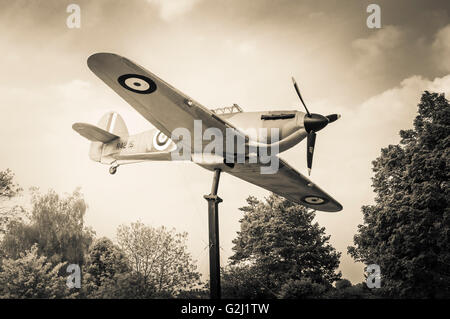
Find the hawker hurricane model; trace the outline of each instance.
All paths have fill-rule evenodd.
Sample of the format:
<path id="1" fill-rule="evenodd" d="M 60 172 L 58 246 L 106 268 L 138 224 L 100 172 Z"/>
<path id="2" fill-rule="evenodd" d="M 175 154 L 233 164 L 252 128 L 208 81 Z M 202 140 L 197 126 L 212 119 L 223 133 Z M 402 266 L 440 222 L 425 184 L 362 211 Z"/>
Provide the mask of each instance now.
<path id="1" fill-rule="evenodd" d="M 94 73 L 134 108 L 156 128 L 136 135 L 130 135 L 121 116 L 113 112 L 105 114 L 97 126 L 84 123 L 74 123 L 73 129 L 92 142 L 89 155 L 92 160 L 109 165 L 111 174 L 115 173 L 119 165 L 144 161 L 172 161 L 181 144 L 189 153 L 189 160 L 211 171 L 223 171 L 280 195 L 292 201 L 317 210 L 331 212 L 341 211 L 342 206 L 329 195 L 275 154 L 277 167 L 272 173 L 264 173 L 260 170 L 268 165 L 257 159 L 251 160 L 265 151 L 276 149 L 278 153 L 287 150 L 307 138 L 307 167 L 311 171 L 316 132 L 338 119 L 339 115 L 335 114 L 324 116 L 309 112 L 303 100 L 295 80 L 292 78 L 295 89 L 306 111 L 291 111 L 243 112 L 239 106 L 213 110 L 208 109 L 137 64 L 119 55 L 108 53 L 98 53 L 88 57 L 88 66 Z M 223 138 L 223 150 L 213 156 L 203 156 L 204 151 L 212 139 L 198 138 L 208 134 L 208 129 L 214 129 L 225 137 L 231 130 L 243 140 L 243 160 L 238 160 L 237 143 L 230 149 Z M 268 132 L 263 139 L 247 132 L 266 128 Z M 189 137 L 174 137 L 174 132 L 181 129 L 188 133 Z M 275 128 L 277 139 L 266 142 Z"/>

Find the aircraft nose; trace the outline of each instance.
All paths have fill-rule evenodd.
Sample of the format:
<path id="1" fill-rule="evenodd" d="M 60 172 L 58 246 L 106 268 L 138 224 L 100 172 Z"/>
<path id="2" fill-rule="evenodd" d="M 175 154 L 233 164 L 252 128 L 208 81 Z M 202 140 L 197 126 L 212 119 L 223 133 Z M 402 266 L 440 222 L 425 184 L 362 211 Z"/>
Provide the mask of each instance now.
<path id="1" fill-rule="evenodd" d="M 309 132 L 313 131 L 316 132 L 324 128 L 329 123 L 329 119 L 326 117 L 319 114 L 316 114 L 312 113 L 311 116 L 305 115 L 304 120 L 304 126 L 306 131 Z"/>

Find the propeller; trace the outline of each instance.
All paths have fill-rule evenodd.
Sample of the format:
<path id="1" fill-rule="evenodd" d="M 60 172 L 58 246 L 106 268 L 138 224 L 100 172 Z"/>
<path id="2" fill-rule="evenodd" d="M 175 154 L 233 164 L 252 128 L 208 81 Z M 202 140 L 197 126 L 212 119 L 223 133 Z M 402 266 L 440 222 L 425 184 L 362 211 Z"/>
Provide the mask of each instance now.
<path id="1" fill-rule="evenodd" d="M 294 78 L 292 77 L 293 84 L 296 91 L 307 113 L 304 119 L 304 127 L 307 133 L 307 160 L 308 174 L 310 175 L 311 172 L 316 138 L 316 132 L 324 128 L 324 127 L 340 118 L 340 114 L 332 114 L 325 116 L 318 114 L 310 113 L 305 103 L 304 102 L 297 84 Z"/>

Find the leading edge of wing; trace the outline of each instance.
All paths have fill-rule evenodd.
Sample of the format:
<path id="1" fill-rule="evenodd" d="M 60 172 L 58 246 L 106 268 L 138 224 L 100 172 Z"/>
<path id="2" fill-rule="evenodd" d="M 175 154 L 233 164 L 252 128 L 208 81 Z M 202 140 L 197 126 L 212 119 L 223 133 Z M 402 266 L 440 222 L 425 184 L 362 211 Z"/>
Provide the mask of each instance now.
<path id="1" fill-rule="evenodd" d="M 236 164 L 233 169 L 227 170 L 227 172 L 239 178 L 282 196 L 294 202 L 313 209 L 326 212 L 337 212 L 343 209 L 341 204 L 306 177 L 293 168 L 279 157 L 279 169 L 273 174 L 261 174 L 261 164 Z M 321 199 L 323 202 L 319 203 Z M 313 201 L 317 202 L 315 205 Z"/>

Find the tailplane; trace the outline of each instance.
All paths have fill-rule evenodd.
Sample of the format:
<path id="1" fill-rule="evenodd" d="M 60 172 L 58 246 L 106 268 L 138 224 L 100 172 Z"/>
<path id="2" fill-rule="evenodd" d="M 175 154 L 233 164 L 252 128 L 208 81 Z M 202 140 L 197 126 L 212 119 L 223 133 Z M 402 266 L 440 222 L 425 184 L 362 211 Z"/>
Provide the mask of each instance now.
<path id="1" fill-rule="evenodd" d="M 90 124 L 84 123 L 76 123 L 71 127 L 77 132 L 84 137 L 93 142 L 96 142 L 107 143 L 119 137 L 120 136 L 116 135 L 109 133 L 109 132 L 98 127 Z"/>

